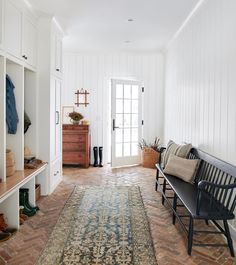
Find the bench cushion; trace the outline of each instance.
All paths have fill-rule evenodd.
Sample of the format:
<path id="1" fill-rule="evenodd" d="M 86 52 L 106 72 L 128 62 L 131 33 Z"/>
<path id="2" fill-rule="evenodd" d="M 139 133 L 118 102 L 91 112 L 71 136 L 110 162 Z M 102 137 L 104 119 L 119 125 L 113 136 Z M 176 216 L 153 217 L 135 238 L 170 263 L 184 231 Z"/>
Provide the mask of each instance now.
<path id="1" fill-rule="evenodd" d="M 163 167 L 165 167 L 168 161 L 170 154 L 174 154 L 175 155 L 183 158 L 187 158 L 189 154 L 192 147 L 192 145 L 190 144 L 179 145 L 174 142 L 175 141 L 170 140 L 168 143 L 166 150 L 163 157 L 162 162 Z"/>
<path id="2" fill-rule="evenodd" d="M 217 220 L 217 219 L 221 220 L 225 218 L 227 215 L 227 219 L 234 219 L 234 214 L 229 214 L 229 212 L 225 207 L 221 210 L 221 204 L 214 200 L 210 209 L 210 197 L 208 194 L 204 193 L 202 195 L 202 202 L 203 200 L 205 204 L 201 205 L 199 216 L 196 212 L 197 208 L 197 190 L 198 192 L 197 184 L 191 184 L 186 182 L 171 175 L 165 174 L 164 176 L 168 183 L 186 208 L 192 217 L 198 219 L 208 219 L 208 220 L 212 219 Z"/>
<path id="3" fill-rule="evenodd" d="M 194 183 L 194 179 L 196 174 L 200 159 L 187 159 L 176 156 L 172 154 L 171 154 L 168 161 L 166 166 L 164 170 L 164 173 L 172 175 L 177 177 L 181 179 L 186 182 L 193 183 Z"/>

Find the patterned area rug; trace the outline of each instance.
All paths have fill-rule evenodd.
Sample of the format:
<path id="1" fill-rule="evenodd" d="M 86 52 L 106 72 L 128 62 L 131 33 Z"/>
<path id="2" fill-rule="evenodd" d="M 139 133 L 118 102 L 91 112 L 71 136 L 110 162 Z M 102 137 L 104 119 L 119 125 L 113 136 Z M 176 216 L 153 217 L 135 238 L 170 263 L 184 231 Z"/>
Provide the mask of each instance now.
<path id="1" fill-rule="evenodd" d="M 44 250 L 38 260 L 37 265 L 76 264 L 89 265 L 157 265 L 148 223 L 139 187 L 96 187 L 86 188 L 76 187 L 66 204 L 50 237 Z"/>

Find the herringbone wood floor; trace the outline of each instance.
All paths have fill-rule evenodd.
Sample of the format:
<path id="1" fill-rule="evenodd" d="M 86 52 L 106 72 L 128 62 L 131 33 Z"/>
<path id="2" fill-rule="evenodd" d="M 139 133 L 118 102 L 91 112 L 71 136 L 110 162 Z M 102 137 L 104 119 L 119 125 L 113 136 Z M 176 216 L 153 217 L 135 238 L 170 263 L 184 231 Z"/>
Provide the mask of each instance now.
<path id="1" fill-rule="evenodd" d="M 110 167 L 96 168 L 92 167 L 88 169 L 70 168 L 64 168 L 64 180 L 58 187 L 54 193 L 50 196 L 40 199 L 39 204 L 41 209 L 36 216 L 31 218 L 21 226 L 19 231 L 12 239 L 0 244 L 0 265 L 3 264 L 27 265 L 34 264 L 37 258 L 44 247 L 50 234 L 67 199 L 70 195 L 73 189 L 74 185 L 136 185 L 140 186 L 149 221 L 158 263 L 160 265 L 180 265 L 184 264 L 189 265 L 206 265 L 210 264 L 215 265 L 219 264 L 230 265 L 234 264 L 236 260 L 231 258 L 227 248 L 206 248 L 194 247 L 193 252 L 191 257 L 186 254 L 186 241 L 183 233 L 178 224 L 172 226 L 171 213 L 167 207 L 161 206 L 161 195 L 154 190 L 155 174 L 155 170 L 138 167 L 134 167 L 119 169 L 111 169 Z M 208 235 L 198 237 L 200 241 L 216 242 L 225 243 L 221 235 Z M 204 223 L 198 223 L 197 225 L 202 228 L 206 228 Z"/>

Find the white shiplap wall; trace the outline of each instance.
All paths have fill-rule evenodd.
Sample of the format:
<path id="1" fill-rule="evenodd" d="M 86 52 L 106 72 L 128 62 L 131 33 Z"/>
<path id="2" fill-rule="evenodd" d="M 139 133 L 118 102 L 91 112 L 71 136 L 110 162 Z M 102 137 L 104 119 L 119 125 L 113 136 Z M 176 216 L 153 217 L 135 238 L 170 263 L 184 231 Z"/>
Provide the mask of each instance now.
<path id="1" fill-rule="evenodd" d="M 190 142 L 194 145 L 224 160 L 236 165 L 236 59 L 236 0 L 205 0 L 174 41 L 169 46 L 166 54 L 165 119 L 165 141 L 172 139 L 178 142 Z M 236 228 L 235 220 L 232 225 Z"/>
<path id="2" fill-rule="evenodd" d="M 149 141 L 154 140 L 155 136 L 163 137 L 163 81 L 164 77 L 163 68 L 163 55 L 158 53 L 104 53 L 81 53 L 65 53 L 63 62 L 64 68 L 64 77 L 62 97 L 62 105 L 66 106 L 75 104 L 75 91 L 82 87 L 90 92 L 89 103 L 91 104 L 87 107 L 79 107 L 77 110 L 83 114 L 85 118 L 89 120 L 91 125 L 91 146 L 104 146 L 105 160 L 109 160 L 108 153 L 109 155 L 110 123 L 110 109 L 109 105 L 110 99 L 110 82 L 112 78 L 128 79 L 141 81 L 145 88 L 144 99 L 144 118 L 145 122 L 144 129 L 144 137 Z"/>

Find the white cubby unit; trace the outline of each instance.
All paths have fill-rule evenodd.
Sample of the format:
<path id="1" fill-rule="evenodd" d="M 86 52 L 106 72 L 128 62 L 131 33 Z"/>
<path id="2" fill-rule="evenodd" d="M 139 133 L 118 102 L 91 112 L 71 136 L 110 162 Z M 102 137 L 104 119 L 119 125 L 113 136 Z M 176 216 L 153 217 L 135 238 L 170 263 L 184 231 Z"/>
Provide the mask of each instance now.
<path id="1" fill-rule="evenodd" d="M 50 150 L 48 147 L 53 139 L 50 132 L 45 134 L 45 124 L 41 122 L 44 118 L 50 123 L 53 119 L 54 106 L 56 111 L 60 116 L 60 72 L 56 78 L 55 89 L 50 94 L 50 84 L 45 83 L 42 87 L 41 84 L 42 72 L 38 70 L 42 66 L 36 61 L 39 57 L 37 43 L 40 38 L 38 27 L 39 17 L 31 9 L 27 8 L 23 1 L 13 0 L 0 0 L 0 213 L 3 213 L 10 227 L 19 228 L 19 198 L 20 188 L 29 188 L 29 200 L 32 205 L 35 205 L 35 184 L 40 184 L 41 188 L 41 195 L 48 195 L 56 186 L 59 183 L 61 175 L 61 152 L 57 151 L 53 161 L 51 161 Z M 8 74 L 14 85 L 14 93 L 18 118 L 17 130 L 15 134 L 9 134 L 6 121 L 7 115 L 6 92 L 6 76 Z M 30 149 L 31 153 L 44 162 L 35 169 L 24 169 L 24 149 L 26 146 Z M 16 171 L 12 176 L 6 177 L 6 151 L 9 148 L 12 152 L 14 157 Z M 30 117 L 31 124 L 27 132 L 24 134 L 24 111 Z M 52 175 L 52 170 L 59 171 L 57 181 L 50 179 Z M 45 53 L 51 54 L 51 41 L 45 47 Z M 45 70 L 48 71 L 48 76 L 51 77 L 51 68 L 49 64 Z M 56 126 L 56 130 L 60 128 L 61 124 L 60 121 Z M 42 145 L 45 146 L 45 153 L 41 152 Z M 55 104 L 52 103 L 53 94 L 55 98 Z M 57 164 L 51 169 L 52 162 Z M 54 117 L 58 122 L 59 116 Z M 46 124 L 50 130 L 50 124 Z M 60 131 L 58 137 L 60 142 Z M 48 89 L 49 94 L 45 93 Z"/>
<path id="2" fill-rule="evenodd" d="M 0 155 L 0 175 L 1 179 L 0 188 L 0 213 L 4 213 L 4 215 L 7 219 L 8 225 L 15 228 L 19 229 L 19 192 L 20 188 L 29 188 L 29 199 L 31 204 L 35 206 L 35 183 L 41 184 L 42 195 L 47 195 L 47 190 L 46 173 L 47 163 L 43 163 L 36 169 L 24 169 L 24 148 L 26 144 L 37 157 L 38 152 L 37 147 L 37 96 L 37 73 L 25 67 L 24 63 L 19 64 L 18 60 L 14 61 L 7 56 L 1 55 L 0 58 L 0 82 L 1 86 L 0 95 L 1 104 L 0 119 L 1 123 L 0 130 L 0 140 L 1 144 Z M 10 77 L 14 85 L 14 92 L 17 112 L 19 120 L 16 133 L 12 134 L 8 134 L 8 127 L 6 124 L 6 106 L 6 74 Z M 6 149 L 10 149 L 14 156 L 16 172 L 11 176 L 6 178 Z M 26 134 L 24 134 L 24 112 L 25 110 L 30 117 L 32 124 Z"/>
<path id="3" fill-rule="evenodd" d="M 12 150 L 14 157 L 16 170 L 23 170 L 24 168 L 24 68 L 23 66 L 16 63 L 7 59 L 6 62 L 6 73 L 11 79 L 15 87 L 14 91 L 16 104 L 16 107 L 19 120 L 17 127 L 17 131 L 16 134 L 9 134 L 8 132 L 8 128 L 6 128 L 6 148 Z"/>

